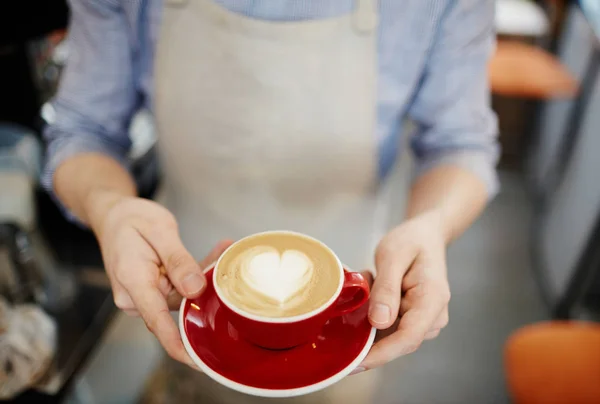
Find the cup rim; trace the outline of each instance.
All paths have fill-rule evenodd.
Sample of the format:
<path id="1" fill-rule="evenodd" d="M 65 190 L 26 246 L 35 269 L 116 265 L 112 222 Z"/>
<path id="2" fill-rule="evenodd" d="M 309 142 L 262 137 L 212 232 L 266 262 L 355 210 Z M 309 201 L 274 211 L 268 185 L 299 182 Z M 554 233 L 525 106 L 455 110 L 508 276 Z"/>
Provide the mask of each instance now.
<path id="1" fill-rule="evenodd" d="M 304 386 L 287 389 L 272 389 L 249 386 L 232 380 L 222 375 L 208 366 L 198 355 L 191 345 L 185 326 L 184 309 L 189 299 L 185 298 L 181 302 L 178 316 L 179 330 L 183 345 L 195 365 L 199 367 L 200 371 L 204 373 L 217 382 L 233 390 L 243 393 L 259 397 L 270 398 L 287 398 L 305 395 L 319 391 L 338 382 L 350 374 L 366 357 L 374 343 L 377 330 L 372 326 L 369 336 L 363 348 L 351 363 L 337 373 L 316 383 Z M 215 263 L 213 263 L 204 269 L 205 274 L 211 269 L 216 267 Z"/>
<path id="2" fill-rule="evenodd" d="M 227 308 L 244 318 L 258 322 L 274 324 L 288 324 L 298 322 L 312 318 L 320 314 L 329 308 L 339 297 L 343 288 L 345 275 L 345 270 L 341 261 L 337 255 L 331 248 L 321 241 L 311 236 L 298 232 L 287 230 L 271 230 L 251 234 L 236 241 L 232 244 L 224 251 L 213 265 L 214 269 L 212 274 L 213 282 L 213 287 L 218 298 Z M 331 253 L 335 259 L 340 273 L 339 282 L 335 292 L 327 301 L 317 308 L 309 312 L 299 315 L 289 317 L 277 318 L 258 315 L 238 308 L 229 301 L 225 297 L 216 281 L 218 266 L 222 259 L 227 253 L 231 249 L 236 245 L 250 238 L 262 235 L 272 235 L 275 234 L 282 234 L 293 235 L 306 238 L 319 244 Z"/>

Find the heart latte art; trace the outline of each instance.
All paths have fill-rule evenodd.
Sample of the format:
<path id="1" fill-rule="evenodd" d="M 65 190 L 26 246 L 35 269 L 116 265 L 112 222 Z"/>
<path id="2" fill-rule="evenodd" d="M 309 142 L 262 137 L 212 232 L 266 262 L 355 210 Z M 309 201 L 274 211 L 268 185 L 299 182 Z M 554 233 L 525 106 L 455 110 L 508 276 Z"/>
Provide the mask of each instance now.
<path id="1" fill-rule="evenodd" d="M 297 234 L 276 234 L 259 235 L 243 240 L 227 251 L 220 261 L 217 272 L 217 282 L 222 292 L 231 303 L 240 309 L 258 315 L 270 317 L 285 317 L 303 314 L 319 308 L 331 298 L 337 289 L 340 277 L 337 259 L 329 250 L 316 241 L 299 235 Z"/>
<path id="2" fill-rule="evenodd" d="M 277 249 L 267 246 L 257 246 L 244 253 L 246 257 L 240 261 L 240 279 L 248 287 L 270 299 L 275 301 L 282 305 L 306 288 L 312 277 L 313 269 L 312 261 L 302 252 L 295 250 L 286 250 L 281 254 Z"/>

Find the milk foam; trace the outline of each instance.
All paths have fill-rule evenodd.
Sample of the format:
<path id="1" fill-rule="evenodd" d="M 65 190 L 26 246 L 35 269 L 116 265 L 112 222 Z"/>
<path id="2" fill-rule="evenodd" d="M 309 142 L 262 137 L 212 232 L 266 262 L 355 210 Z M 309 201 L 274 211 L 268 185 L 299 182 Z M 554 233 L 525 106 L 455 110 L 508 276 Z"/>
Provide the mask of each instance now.
<path id="1" fill-rule="evenodd" d="M 268 298 L 276 300 L 282 305 L 303 290 L 309 283 L 313 273 L 314 266 L 310 258 L 298 250 L 286 250 L 281 253 L 275 248 L 268 246 L 258 246 L 248 250 L 240 263 L 241 265 L 240 279 L 248 287 Z"/>
<path id="2" fill-rule="evenodd" d="M 269 317 L 286 317 L 300 315 L 319 308 L 333 296 L 340 282 L 339 266 L 336 256 L 314 240 L 291 234 L 268 234 L 256 236 L 243 240 L 228 250 L 219 260 L 216 281 L 224 297 L 239 309 L 258 315 Z"/>

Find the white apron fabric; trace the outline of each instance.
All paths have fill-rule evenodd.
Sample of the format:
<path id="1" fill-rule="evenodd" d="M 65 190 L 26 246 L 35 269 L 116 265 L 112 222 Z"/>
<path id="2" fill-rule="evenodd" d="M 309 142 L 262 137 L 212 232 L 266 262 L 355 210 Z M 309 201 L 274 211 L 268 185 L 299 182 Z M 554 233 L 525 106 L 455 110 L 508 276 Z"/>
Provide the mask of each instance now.
<path id="1" fill-rule="evenodd" d="M 183 242 L 195 257 L 202 258 L 221 238 L 237 239 L 255 232 L 280 229 L 299 231 L 320 239 L 332 248 L 344 263 L 357 270 L 372 267 L 374 245 L 386 227 L 387 205 L 377 179 L 376 109 L 377 47 L 376 0 L 357 0 L 354 12 L 341 17 L 297 22 L 273 22 L 257 20 L 230 12 L 210 0 L 165 0 L 155 66 L 155 114 L 163 179 L 160 199 L 177 217 Z M 353 377 L 324 392 L 320 402 L 369 402 L 374 372 Z M 216 402 L 254 402 L 222 390 Z"/>

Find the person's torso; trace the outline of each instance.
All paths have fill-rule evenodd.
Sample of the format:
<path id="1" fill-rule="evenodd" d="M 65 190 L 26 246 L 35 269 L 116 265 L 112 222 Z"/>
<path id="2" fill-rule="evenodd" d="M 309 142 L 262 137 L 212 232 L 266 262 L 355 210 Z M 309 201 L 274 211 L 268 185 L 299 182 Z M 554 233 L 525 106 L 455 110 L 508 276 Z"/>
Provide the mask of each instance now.
<path id="1" fill-rule="evenodd" d="M 440 21 L 450 0 L 379 0 L 378 55 L 377 125 L 374 135 L 379 145 L 379 172 L 381 177 L 385 176 L 393 164 L 398 153 L 400 129 L 405 114 L 422 78 L 430 49 L 436 39 Z M 144 99 L 144 106 L 153 110 L 154 79 L 153 68 L 156 47 L 160 29 L 163 0 L 122 0 L 130 30 L 134 54 L 136 85 Z M 356 0 L 284 0 L 275 2 L 267 0 L 212 0 L 219 5 L 233 12 L 256 19 L 274 21 L 297 21 L 321 19 L 352 13 Z"/>

